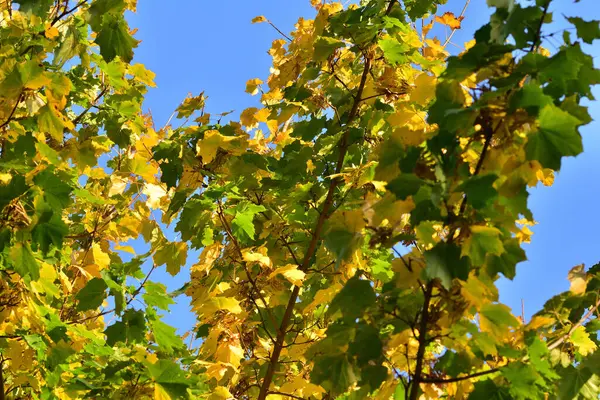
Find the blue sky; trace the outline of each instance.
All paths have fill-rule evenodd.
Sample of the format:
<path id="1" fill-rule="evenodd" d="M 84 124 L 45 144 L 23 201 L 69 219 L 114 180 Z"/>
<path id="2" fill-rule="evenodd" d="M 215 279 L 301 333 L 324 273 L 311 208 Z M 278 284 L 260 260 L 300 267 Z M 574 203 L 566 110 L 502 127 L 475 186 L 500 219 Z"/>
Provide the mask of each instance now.
<path id="1" fill-rule="evenodd" d="M 190 93 L 196 95 L 203 91 L 209 97 L 207 110 L 216 113 L 235 110 L 235 115 L 247 107 L 256 105 L 257 99 L 244 92 L 246 80 L 257 77 L 263 79 L 267 77 L 271 61 L 267 51 L 279 34 L 267 24 L 251 24 L 249 20 L 258 15 L 264 15 L 285 32 L 290 32 L 299 16 L 310 18 L 315 14 L 308 0 L 225 0 L 217 1 L 179 0 L 168 5 L 165 1 L 139 0 L 137 13 L 128 16 L 131 27 L 140 29 L 135 36 L 142 42 L 136 50 L 134 62 L 140 62 L 156 73 L 157 88 L 151 89 L 143 106 L 152 112 L 157 126 L 162 126 L 180 102 Z M 551 187 L 541 187 L 531 190 L 530 204 L 537 222 L 531 244 L 525 246 L 529 261 L 519 264 L 515 281 L 502 280 L 499 284 L 501 300 L 513 308 L 515 314 L 520 316 L 521 298 L 525 304 L 525 312 L 527 319 L 553 295 L 568 289 L 567 272 L 573 266 L 584 262 L 588 268 L 600 260 L 599 235 L 597 231 L 600 227 L 600 186 L 596 180 L 596 171 L 600 171 L 600 140 L 597 133 L 600 123 L 594 122 L 582 129 L 585 152 L 580 157 L 564 159 L 562 170 Z M 463 28 L 455 34 L 452 41 L 460 45 L 471 38 L 474 31 L 482 24 L 488 21 L 489 10 L 483 0 L 472 0 L 467 10 Z M 563 20 L 561 14 L 582 16 L 586 19 L 600 19 L 600 6 L 593 0 L 584 0 L 576 4 L 571 0 L 553 0 L 554 21 Z M 188 300 L 180 298 L 180 304 L 174 306 L 166 321 L 184 331 L 193 327 L 194 317 L 188 311 Z M 180 277 L 173 279 L 161 270 L 153 276 L 153 280 L 165 282 L 171 290 L 178 288 L 187 278 L 187 272 L 182 272 Z M 440 10 L 460 12 L 464 2 L 456 0 L 448 0 L 448 4 Z M 552 23 L 544 32 L 552 32 L 564 28 L 563 24 Z M 592 117 L 600 115 L 600 105 L 589 106 Z M 560 33 L 555 41 L 544 44 L 550 51 L 554 50 L 553 43 L 558 44 Z M 600 46 L 596 44 L 590 53 L 600 55 Z M 196 261 L 195 253 L 188 258 L 188 265 Z M 593 92 L 600 98 L 600 89 Z"/>

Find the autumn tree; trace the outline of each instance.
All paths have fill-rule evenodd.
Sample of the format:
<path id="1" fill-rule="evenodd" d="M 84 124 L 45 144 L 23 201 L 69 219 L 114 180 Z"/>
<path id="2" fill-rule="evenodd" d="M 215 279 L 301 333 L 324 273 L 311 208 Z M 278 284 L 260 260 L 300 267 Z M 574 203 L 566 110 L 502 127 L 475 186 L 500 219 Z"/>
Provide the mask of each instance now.
<path id="1" fill-rule="evenodd" d="M 204 94 L 185 99 L 172 116 L 180 122 L 157 129 L 140 106 L 155 74 L 131 61 L 137 44 L 123 14 L 135 10 L 136 0 L 19 0 L 0 4 L 0 399 L 307 399 L 597 399 L 600 392 L 600 361 L 597 347 L 600 265 L 570 270 L 571 290 L 554 297 L 527 322 L 498 301 L 497 279 L 515 277 L 517 264 L 527 258 L 521 244 L 529 239 L 534 218 L 527 202 L 529 186 L 551 185 L 562 158 L 583 152 L 579 127 L 592 121 L 582 101 L 593 100 L 591 86 L 600 82 L 600 74 L 585 46 L 600 37 L 600 23 L 568 15 L 560 49 L 545 50 L 546 25 L 556 18 L 550 0 L 517 3 L 507 0 L 487 0 L 494 13 L 458 54 L 447 48 L 467 12 L 469 4 L 456 4 L 461 13 L 441 13 L 435 0 L 373 0 L 347 4 L 314 0 L 315 19 L 299 19 L 293 32 L 274 41 L 269 53 L 274 60 L 268 80 L 249 79 L 245 91 L 260 96 L 260 106 L 243 110 L 236 122 L 206 111 Z M 189 295 L 197 320 L 189 347 L 162 318 L 180 292 Z M 190 281 L 172 294 L 151 275 L 159 267 L 176 276 L 189 264 Z M 149 251 L 141 251 L 129 241 L 142 238 Z M 187 260 L 191 249 L 200 250 L 199 260 Z M 174 227 L 178 239 L 170 239 L 165 227 Z M 252 22 L 272 24 L 261 15 Z"/>

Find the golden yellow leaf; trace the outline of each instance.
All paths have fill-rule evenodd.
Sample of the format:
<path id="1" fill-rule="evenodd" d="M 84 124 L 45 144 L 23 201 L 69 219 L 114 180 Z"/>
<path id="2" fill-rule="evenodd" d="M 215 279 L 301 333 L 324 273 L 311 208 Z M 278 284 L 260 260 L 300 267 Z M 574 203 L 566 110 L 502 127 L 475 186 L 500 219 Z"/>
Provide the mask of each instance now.
<path id="1" fill-rule="evenodd" d="M 315 295 L 313 301 L 308 305 L 304 308 L 303 313 L 306 314 L 312 313 L 317 307 L 323 304 L 328 304 L 342 288 L 342 285 L 339 283 L 334 283 L 334 284 L 324 289 L 319 290 Z"/>
<path id="2" fill-rule="evenodd" d="M 53 26 L 48 23 L 46 23 L 45 30 L 45 37 L 49 39 L 53 39 L 59 36 L 59 32 L 57 28 Z"/>
<path id="3" fill-rule="evenodd" d="M 239 304 L 238 300 L 232 297 L 215 297 L 209 300 L 212 307 L 217 310 L 225 310 L 230 312 L 234 314 L 239 314 L 243 311 Z"/>
<path id="4" fill-rule="evenodd" d="M 583 263 L 572 268 L 568 273 L 568 279 L 570 282 L 570 291 L 575 294 L 580 295 L 585 293 L 587 285 L 587 274 L 585 271 L 585 267 Z"/>
<path id="5" fill-rule="evenodd" d="M 99 244 L 93 244 L 91 252 L 93 263 L 96 265 L 101 269 L 104 269 L 108 267 L 110 263 L 110 259 L 109 255 L 102 250 Z"/>
<path id="6" fill-rule="evenodd" d="M 154 388 L 154 400 L 171 400 L 171 398 L 169 394 L 164 390 L 160 384 L 155 383 Z"/>
<path id="7" fill-rule="evenodd" d="M 161 200 L 167 194 L 166 190 L 163 186 L 155 184 L 149 183 L 145 183 L 143 188 L 142 193 L 147 196 L 147 203 L 150 208 L 159 209 Z"/>
<path id="8" fill-rule="evenodd" d="M 422 130 L 412 130 L 406 126 L 402 126 L 402 127 L 395 129 L 392 134 L 391 137 L 393 140 L 405 146 L 416 146 L 422 143 L 425 139 L 425 132 Z"/>
<path id="9" fill-rule="evenodd" d="M 255 17 L 250 21 L 253 23 L 259 23 L 265 22 L 269 21 L 264 16 L 260 15 Z"/>
<path id="10" fill-rule="evenodd" d="M 209 400 L 227 400 L 233 398 L 233 396 L 226 387 L 221 386 L 217 386 L 212 392 L 208 399 Z"/>
<path id="11" fill-rule="evenodd" d="M 8 184 L 11 180 L 12 179 L 12 175 L 8 173 L 0 173 L 0 183 L 4 184 L 4 185 Z"/>
<path id="12" fill-rule="evenodd" d="M 241 113 L 240 118 L 240 122 L 241 124 L 249 129 L 252 129 L 258 126 L 258 122 L 256 118 L 256 114 L 258 110 L 256 107 L 251 107 L 246 109 Z"/>
<path id="13" fill-rule="evenodd" d="M 234 368 L 238 368 L 240 365 L 240 361 L 244 356 L 244 352 L 243 348 L 238 344 L 240 343 L 222 341 L 219 345 L 215 354 L 216 360 L 223 363 L 232 365 Z"/>
<path id="14" fill-rule="evenodd" d="M 442 17 L 438 16 L 435 17 L 435 21 L 448 26 L 452 29 L 460 29 L 461 25 L 461 21 L 465 18 L 462 16 L 457 17 L 451 12 L 446 12 L 441 16 Z"/>
<path id="15" fill-rule="evenodd" d="M 577 350 L 581 355 L 585 356 L 592 353 L 597 349 L 597 345 L 590 339 L 589 334 L 583 326 L 578 326 L 572 333 L 570 337 L 570 342 L 575 346 Z"/>
<path id="16" fill-rule="evenodd" d="M 307 380 L 301 375 L 296 375 L 292 377 L 291 381 L 285 382 L 279 389 L 281 392 L 293 394 L 300 397 L 305 398 L 311 396 L 321 400 L 322 396 L 327 391 L 320 386 L 314 384 Z"/>
<path id="17" fill-rule="evenodd" d="M 269 109 L 265 108 L 263 108 L 255 113 L 254 116 L 255 120 L 259 122 L 263 122 L 266 123 L 269 116 L 271 112 Z"/>
<path id="18" fill-rule="evenodd" d="M 556 321 L 555 319 L 550 317 L 544 316 L 533 316 L 530 322 L 526 325 L 526 329 L 529 330 L 535 330 L 541 327 L 548 326 L 549 326 L 555 323 Z"/>
<path id="19" fill-rule="evenodd" d="M 421 73 L 415 80 L 415 87 L 412 91 L 410 97 L 411 101 L 421 105 L 426 105 L 431 99 L 435 93 L 436 78 L 426 73 Z"/>
<path id="20" fill-rule="evenodd" d="M 298 266 L 294 264 L 289 264 L 285 266 L 278 268 L 273 272 L 269 275 L 269 279 L 273 279 L 277 275 L 281 274 L 290 282 L 294 285 L 298 286 L 302 286 L 303 281 L 306 275 L 303 271 L 298 270 Z"/>
<path id="21" fill-rule="evenodd" d="M 409 255 L 406 255 L 402 258 L 395 258 L 392 262 L 392 269 L 395 273 L 396 286 L 399 288 L 405 289 L 413 287 L 417 285 L 422 271 L 424 267 L 423 263 L 415 258 L 410 257 Z"/>
<path id="22" fill-rule="evenodd" d="M 238 137 L 233 137 L 225 136 L 221 135 L 217 130 L 207 130 L 204 134 L 204 138 L 198 141 L 196 145 L 196 149 L 197 155 L 201 156 L 203 164 L 207 164 L 213 161 L 218 151 L 219 147 L 227 149 L 231 146 L 231 142 L 235 141 Z"/>
<path id="23" fill-rule="evenodd" d="M 244 261 L 251 263 L 256 262 L 262 266 L 268 268 L 272 268 L 272 262 L 267 254 L 268 249 L 264 245 L 255 250 L 257 251 L 243 250 L 243 257 Z"/>
<path id="24" fill-rule="evenodd" d="M 249 80 L 246 82 L 246 92 L 252 95 L 256 95 L 259 91 L 259 86 L 264 82 L 260 79 L 258 78 L 254 78 Z"/>

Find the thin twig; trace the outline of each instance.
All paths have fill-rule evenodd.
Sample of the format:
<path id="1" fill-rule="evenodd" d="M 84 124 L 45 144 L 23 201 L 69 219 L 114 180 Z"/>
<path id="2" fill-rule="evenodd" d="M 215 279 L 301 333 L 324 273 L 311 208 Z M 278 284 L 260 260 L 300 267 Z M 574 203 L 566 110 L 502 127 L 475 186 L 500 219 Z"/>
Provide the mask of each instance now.
<path id="1" fill-rule="evenodd" d="M 458 29 L 459 28 L 453 28 L 443 45 L 442 47 L 445 48 L 450 42 L 450 41 L 455 33 Z M 458 18 L 459 20 L 463 17 L 470 2 L 470 0 L 466 0 L 466 1 L 460 14 Z"/>

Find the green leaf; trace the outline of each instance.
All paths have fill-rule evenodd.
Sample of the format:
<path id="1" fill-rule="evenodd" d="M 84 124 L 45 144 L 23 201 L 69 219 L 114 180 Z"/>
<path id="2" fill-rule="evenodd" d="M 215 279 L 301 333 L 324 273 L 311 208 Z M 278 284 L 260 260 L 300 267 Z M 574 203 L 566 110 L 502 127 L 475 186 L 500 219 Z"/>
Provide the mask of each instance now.
<path id="1" fill-rule="evenodd" d="M 421 18 L 427 14 L 434 14 L 437 10 L 438 4 L 442 4 L 446 1 L 426 0 L 404 0 L 404 4 L 409 16 L 413 21 Z"/>
<path id="2" fill-rule="evenodd" d="M 126 21 L 122 15 L 114 14 L 108 14 L 103 17 L 103 21 L 100 29 L 97 33 L 95 41 L 100 47 L 100 53 L 105 61 L 109 62 L 117 57 L 126 62 L 130 62 L 133 58 L 133 48 L 137 47 L 138 43 L 131 35 Z"/>
<path id="3" fill-rule="evenodd" d="M 169 296 L 166 291 L 166 286 L 160 283 L 150 282 L 152 281 L 147 281 L 144 286 L 145 293 L 142 296 L 146 305 L 152 307 L 154 306 L 164 310 L 168 311 L 170 305 L 176 303 Z"/>
<path id="4" fill-rule="evenodd" d="M 44 18 L 50 9 L 50 7 L 54 4 L 54 0 L 15 0 L 14 2 L 20 5 L 19 11 L 26 13 L 32 13 L 36 15 Z"/>
<path id="5" fill-rule="evenodd" d="M 102 278 L 92 278 L 77 294 L 76 299 L 78 300 L 77 311 L 84 311 L 96 309 L 100 306 L 106 297 L 106 290 L 108 287 Z"/>
<path id="6" fill-rule="evenodd" d="M 232 209 L 227 210 L 226 213 L 236 215 L 232 221 L 232 227 L 233 235 L 243 242 L 254 240 L 255 232 L 254 221 L 254 216 L 260 212 L 266 211 L 266 208 L 261 205 L 257 205 L 247 202 L 242 202 Z"/>
<path id="7" fill-rule="evenodd" d="M 360 279 L 358 274 L 348 281 L 339 293 L 335 296 L 330 305 L 328 311 L 329 315 L 334 315 L 337 311 L 341 311 L 344 319 L 351 320 L 361 317 L 366 309 L 374 305 L 376 301 L 375 293 L 369 281 Z"/>
<path id="8" fill-rule="evenodd" d="M 380 259 L 374 258 L 371 263 L 371 272 L 374 278 L 380 280 L 385 283 L 391 281 L 393 277 L 394 273 L 393 273 L 391 264 L 389 261 Z"/>
<path id="9" fill-rule="evenodd" d="M 155 364 L 147 364 L 148 369 L 154 381 L 162 387 L 169 395 L 173 399 L 181 399 L 188 398 L 187 390 L 190 385 L 190 380 L 185 375 L 178 364 L 170 360 L 163 359 L 159 359 Z"/>
<path id="10" fill-rule="evenodd" d="M 63 341 L 61 341 L 51 348 L 47 363 L 49 369 L 54 369 L 60 365 L 66 363 L 68 358 L 77 352 L 71 347 L 71 345 Z"/>
<path id="11" fill-rule="evenodd" d="M 552 366 L 549 360 L 549 353 L 548 349 L 547 344 L 537 337 L 534 337 L 529 345 L 527 349 L 530 357 L 531 363 L 535 368 L 537 372 L 543 375 L 546 379 L 551 380 L 558 379 L 559 375 L 554 371 Z"/>
<path id="12" fill-rule="evenodd" d="M 185 346 L 180 336 L 176 335 L 176 329 L 166 324 L 159 320 L 155 320 L 157 321 L 152 322 L 152 331 L 154 335 L 155 340 L 161 350 L 169 354 L 173 353 L 173 350 L 180 348 Z"/>
<path id="13" fill-rule="evenodd" d="M 349 353 L 356 357 L 358 365 L 365 365 L 371 362 L 380 361 L 383 355 L 383 344 L 379 336 L 379 333 L 377 329 L 371 325 L 361 324 L 356 330 L 356 334 L 353 342 L 351 342 L 348 349 Z"/>
<path id="14" fill-rule="evenodd" d="M 69 230 L 68 227 L 60 217 L 60 216 L 50 211 L 50 218 L 46 221 L 42 222 L 38 221 L 38 222 L 32 231 L 32 237 L 34 242 L 44 254 L 48 252 L 51 244 L 60 249 L 62 246 L 64 237 L 68 234 Z"/>
<path id="15" fill-rule="evenodd" d="M 458 188 L 465 193 L 467 197 L 467 201 L 473 208 L 478 209 L 484 208 L 487 205 L 497 196 L 498 192 L 493 186 L 494 182 L 498 179 L 498 176 L 494 174 L 482 175 L 472 176 Z"/>
<path id="16" fill-rule="evenodd" d="M 499 255 L 490 254 L 486 260 L 486 262 L 490 275 L 493 276 L 497 273 L 502 273 L 507 278 L 512 280 L 516 274 L 516 265 L 519 263 L 527 260 L 524 250 L 520 246 L 517 239 L 513 238 L 503 241 L 504 252 Z"/>
<path id="17" fill-rule="evenodd" d="M 553 105 L 548 105 L 541 110 L 539 121 L 539 129 L 536 133 L 532 133 L 528 140 L 526 147 L 526 155 L 529 160 L 537 160 L 546 168 L 550 168 L 554 170 L 559 170 L 561 166 L 561 158 L 564 156 L 575 156 L 583 151 L 582 141 L 581 137 L 577 131 L 579 120 L 568 113 Z"/>
<path id="18" fill-rule="evenodd" d="M 406 400 L 406 389 L 404 385 L 403 381 L 400 381 L 396 387 L 394 394 L 393 400 Z"/>
<path id="19" fill-rule="evenodd" d="M 505 251 L 501 239 L 500 240 L 501 233 L 497 228 L 478 225 L 471 226 L 471 234 L 465 241 L 463 245 L 461 255 L 469 257 L 475 266 L 479 266 L 483 265 L 488 254 L 500 256 Z"/>
<path id="20" fill-rule="evenodd" d="M 525 109 L 531 116 L 537 116 L 541 110 L 545 107 L 553 104 L 553 98 L 545 94 L 539 84 L 534 83 L 530 83 L 525 85 L 517 91 L 511 96 L 509 104 L 511 113 L 520 108 Z"/>
<path id="21" fill-rule="evenodd" d="M 415 195 L 419 190 L 422 186 L 426 184 L 425 181 L 419 178 L 413 174 L 402 173 L 402 174 L 388 183 L 386 188 L 390 191 L 400 200 L 405 200 L 408 196 Z"/>
<path id="22" fill-rule="evenodd" d="M 357 244 L 357 234 L 344 229 L 331 229 L 323 236 L 328 249 L 332 251 L 336 256 L 337 266 L 339 266 L 340 262 L 347 259 L 351 255 Z"/>
<path id="23" fill-rule="evenodd" d="M 65 127 L 65 123 L 59 114 L 59 112 L 55 110 L 48 105 L 45 105 L 39 110 L 37 119 L 39 128 L 41 131 L 49 133 L 56 141 L 62 142 Z"/>
<path id="24" fill-rule="evenodd" d="M 139 343 L 145 341 L 145 337 L 146 325 L 143 311 L 139 310 L 127 309 L 124 314 L 121 321 L 119 321 L 105 329 L 104 333 L 107 337 L 105 342 L 110 346 L 114 346 L 117 342 L 132 343 Z"/>
<path id="25" fill-rule="evenodd" d="M 169 242 L 159 247 L 154 255 L 154 263 L 158 266 L 166 264 L 167 272 L 173 276 L 177 275 L 183 265 L 185 265 L 187 258 L 187 253 L 188 247 L 186 242 Z"/>
<path id="26" fill-rule="evenodd" d="M 64 179 L 54 174 L 49 168 L 34 177 L 33 181 L 43 192 L 46 203 L 56 211 L 59 211 L 69 205 L 71 201 L 70 195 L 73 189 L 69 184 L 65 183 Z"/>
<path id="27" fill-rule="evenodd" d="M 575 25 L 577 31 L 577 35 L 586 43 L 591 44 L 596 39 L 600 38 L 600 21 L 596 20 L 586 21 L 579 17 L 570 17 L 566 19 L 571 23 Z"/>
<path id="28" fill-rule="evenodd" d="M 347 389 L 357 381 L 357 377 L 353 367 L 349 361 L 346 354 L 331 355 L 316 357 L 314 366 L 310 376 L 312 382 L 320 385 L 327 390 L 334 396 L 346 392 Z"/>
<path id="29" fill-rule="evenodd" d="M 397 39 L 389 38 L 379 40 L 378 44 L 384 54 L 385 59 L 391 63 L 396 64 L 406 63 L 408 60 L 408 54 L 412 49 L 408 44 L 399 42 Z"/>
<path id="30" fill-rule="evenodd" d="M 507 388 L 496 385 L 493 381 L 488 379 L 483 381 L 475 382 L 473 392 L 471 392 L 468 398 L 470 400 L 513 400 L 513 397 L 509 393 Z"/>
<path id="31" fill-rule="evenodd" d="M 469 266 L 468 260 L 460 255 L 460 248 L 454 244 L 444 242 L 440 242 L 435 247 L 430 250 L 426 251 L 424 255 L 426 263 L 426 267 L 424 271 L 425 276 L 429 279 L 439 278 L 445 288 L 449 288 L 452 283 L 452 279 L 457 278 L 465 281 L 468 278 Z"/>
<path id="32" fill-rule="evenodd" d="M 337 49 L 345 46 L 343 42 L 339 40 L 333 38 L 327 37 L 319 37 L 314 44 L 314 53 L 313 57 L 314 61 L 324 61 L 328 59 L 333 53 Z"/>
<path id="33" fill-rule="evenodd" d="M 483 306 L 480 311 L 480 322 L 483 330 L 492 332 L 496 337 L 501 337 L 507 332 L 508 328 L 519 326 L 519 322 L 512 314 L 507 306 L 503 304 L 488 303 Z"/>
<path id="34" fill-rule="evenodd" d="M 512 8 L 514 4 L 514 0 L 487 0 L 487 5 L 490 7 L 503 8 L 510 9 Z"/>
<path id="35" fill-rule="evenodd" d="M 576 399 L 597 400 L 600 389 L 600 376 L 594 373 L 587 367 L 582 367 L 578 368 L 571 365 L 564 370 L 560 374 L 562 378 L 558 386 L 557 398 L 561 400 L 564 399 Z"/>
<path id="36" fill-rule="evenodd" d="M 23 277 L 29 276 L 34 281 L 39 279 L 40 275 L 39 273 L 40 267 L 28 243 L 16 243 L 10 250 L 10 260 L 16 272 Z"/>

